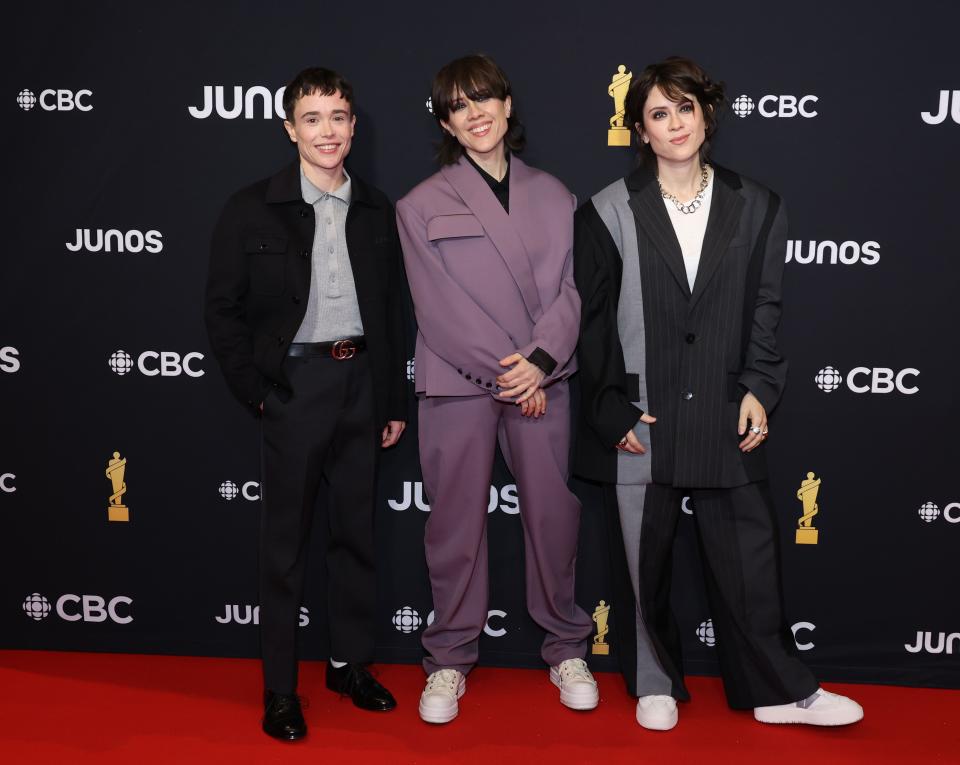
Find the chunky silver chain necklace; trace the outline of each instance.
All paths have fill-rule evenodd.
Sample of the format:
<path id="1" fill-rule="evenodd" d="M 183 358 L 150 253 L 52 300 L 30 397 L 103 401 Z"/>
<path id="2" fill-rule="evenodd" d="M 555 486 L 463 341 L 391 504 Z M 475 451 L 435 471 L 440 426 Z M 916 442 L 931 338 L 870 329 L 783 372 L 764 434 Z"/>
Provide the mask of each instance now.
<path id="1" fill-rule="evenodd" d="M 682 203 L 676 196 L 665 190 L 659 177 L 657 179 L 661 195 L 665 199 L 671 201 L 675 206 L 678 211 L 684 214 L 691 214 L 695 212 L 702 206 L 703 200 L 703 194 L 708 184 L 708 165 L 702 165 L 701 182 L 698 190 L 693 200 L 686 204 Z"/>

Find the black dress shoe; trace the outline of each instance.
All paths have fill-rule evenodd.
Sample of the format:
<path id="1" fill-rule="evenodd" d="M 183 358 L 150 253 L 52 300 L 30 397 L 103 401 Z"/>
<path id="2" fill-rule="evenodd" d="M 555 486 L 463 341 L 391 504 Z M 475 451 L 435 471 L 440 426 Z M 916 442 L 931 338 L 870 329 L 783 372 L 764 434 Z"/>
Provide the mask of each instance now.
<path id="1" fill-rule="evenodd" d="M 362 664 L 349 663 L 342 667 L 337 668 L 328 662 L 326 672 L 326 687 L 343 695 L 349 695 L 356 707 L 371 711 L 388 711 L 396 708 L 396 701 L 390 692 L 376 680 Z"/>
<path id="2" fill-rule="evenodd" d="M 262 727 L 265 733 L 277 739 L 291 741 L 300 739 L 306 736 L 307 728 L 302 712 L 299 697 L 295 694 L 277 694 L 268 690 L 264 694 L 264 716 L 262 722 Z"/>

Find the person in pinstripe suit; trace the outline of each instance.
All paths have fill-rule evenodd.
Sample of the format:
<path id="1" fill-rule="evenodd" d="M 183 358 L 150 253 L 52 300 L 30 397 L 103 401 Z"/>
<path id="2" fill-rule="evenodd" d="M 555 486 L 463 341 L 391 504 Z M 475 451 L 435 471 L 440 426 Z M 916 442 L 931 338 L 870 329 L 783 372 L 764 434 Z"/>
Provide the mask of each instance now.
<path id="1" fill-rule="evenodd" d="M 787 224 L 785 207 L 776 193 L 734 172 L 706 162 L 724 92 L 694 61 L 675 57 L 650 66 L 632 82 L 626 101 L 627 121 L 634 128 L 641 160 L 635 171 L 600 191 L 577 211 L 575 223 L 575 280 L 583 303 L 578 353 L 581 396 L 579 435 L 575 447 L 575 472 L 604 485 L 605 508 L 616 550 L 622 549 L 619 602 L 635 602 L 635 619 L 618 624 L 621 662 L 629 690 L 638 697 L 637 720 L 644 727 L 666 731 L 678 722 L 676 700 L 689 700 L 682 673 L 679 633 L 669 606 L 672 544 L 684 494 L 692 498 L 725 692 L 732 709 L 752 709 L 758 721 L 839 726 L 862 719 L 862 708 L 852 700 L 826 692 L 799 659 L 782 609 L 777 530 L 767 485 L 763 444 L 769 435 L 767 416 L 780 401 L 788 366 L 776 347 Z"/>

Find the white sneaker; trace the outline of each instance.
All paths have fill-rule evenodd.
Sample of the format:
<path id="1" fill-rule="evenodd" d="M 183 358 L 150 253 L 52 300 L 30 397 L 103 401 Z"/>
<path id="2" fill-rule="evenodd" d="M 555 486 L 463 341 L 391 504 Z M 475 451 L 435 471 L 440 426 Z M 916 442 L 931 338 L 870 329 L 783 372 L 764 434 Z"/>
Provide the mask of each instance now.
<path id="1" fill-rule="evenodd" d="M 636 708 L 636 720 L 643 727 L 650 730 L 666 731 L 675 727 L 678 721 L 678 713 L 676 700 L 668 695 L 648 695 L 639 697 Z"/>
<path id="2" fill-rule="evenodd" d="M 465 694 L 465 677 L 460 671 L 449 669 L 442 669 L 429 675 L 419 703 L 419 714 L 422 720 L 429 723 L 441 724 L 449 722 L 458 715 L 458 699 Z"/>
<path id="3" fill-rule="evenodd" d="M 597 684 L 584 660 L 579 658 L 574 658 L 563 661 L 558 665 L 550 667 L 550 681 L 560 689 L 560 702 L 571 709 L 580 710 L 593 710 L 599 703 L 599 693 Z"/>
<path id="4" fill-rule="evenodd" d="M 823 726 L 837 726 L 851 724 L 863 719 L 863 708 L 850 698 L 828 692 L 820 688 L 817 692 L 807 699 L 794 703 L 754 708 L 754 716 L 756 720 L 765 723 L 793 723 Z"/>

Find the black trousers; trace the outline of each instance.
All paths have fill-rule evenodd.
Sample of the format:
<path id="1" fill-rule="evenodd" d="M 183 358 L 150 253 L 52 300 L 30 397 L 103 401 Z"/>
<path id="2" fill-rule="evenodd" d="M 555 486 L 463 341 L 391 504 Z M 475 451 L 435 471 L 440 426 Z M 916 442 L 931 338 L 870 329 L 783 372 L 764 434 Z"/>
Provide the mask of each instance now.
<path id="1" fill-rule="evenodd" d="M 604 498 L 617 602 L 639 605 L 640 620 L 618 619 L 617 638 L 622 667 L 629 691 L 637 695 L 637 630 L 645 627 L 660 666 L 672 683 L 672 696 L 683 701 L 690 697 L 683 680 L 680 632 L 670 606 L 673 544 L 683 496 L 691 496 L 719 662 L 728 704 L 736 710 L 794 702 L 810 696 L 820 685 L 808 668 L 799 660 L 791 631 L 783 613 L 779 541 L 772 501 L 765 483 L 754 483 L 735 488 L 686 490 L 659 484 L 647 484 L 643 502 L 639 550 L 624 549 L 615 487 L 606 487 Z M 631 582 L 625 556 L 638 554 L 637 582 Z M 641 603 L 635 604 L 634 592 L 640 592 Z"/>
<path id="2" fill-rule="evenodd" d="M 327 584 L 326 601 L 330 638 L 330 655 L 343 662 L 371 662 L 374 648 L 375 584 L 373 516 L 379 436 L 374 420 L 371 376 L 367 354 L 361 353 L 343 362 L 329 357 L 286 358 L 283 368 L 293 388 L 293 395 L 270 394 L 265 402 L 262 419 L 262 518 L 260 540 L 260 628 L 265 687 L 278 693 L 294 693 L 297 683 L 297 632 L 305 578 L 308 545 L 319 493 L 326 493 L 324 519 L 330 535 L 326 552 Z"/>

